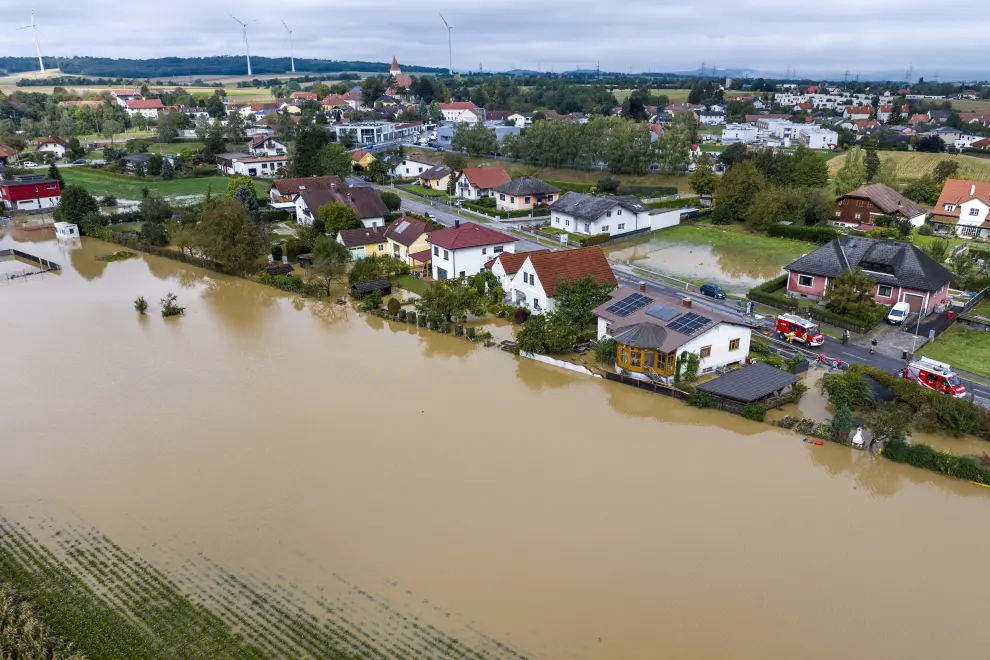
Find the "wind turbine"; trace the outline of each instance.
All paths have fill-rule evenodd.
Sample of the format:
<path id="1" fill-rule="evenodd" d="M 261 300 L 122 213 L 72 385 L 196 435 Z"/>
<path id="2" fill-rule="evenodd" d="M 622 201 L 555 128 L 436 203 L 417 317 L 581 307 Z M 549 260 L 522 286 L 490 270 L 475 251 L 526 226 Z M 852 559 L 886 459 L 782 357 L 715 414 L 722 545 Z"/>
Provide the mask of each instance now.
<path id="1" fill-rule="evenodd" d="M 31 24 L 17 29 L 19 30 L 32 29 L 33 33 L 41 72 L 44 74 L 45 70 L 38 40 L 34 11 L 32 9 L 31 16 Z"/>
<path id="2" fill-rule="evenodd" d="M 290 50 L 291 72 L 295 74 L 294 57 L 292 37 L 292 31 L 283 20 L 283 24 L 288 33 L 290 44 Z"/>
<path id="3" fill-rule="evenodd" d="M 234 20 L 242 25 L 243 31 L 243 38 L 246 51 L 247 66 L 248 70 L 248 75 L 252 76 L 251 62 L 250 57 L 249 44 L 247 34 L 247 27 L 249 24 L 242 21 L 231 14 L 229 14 Z M 250 23 L 258 21 L 256 19 Z"/>
<path id="4" fill-rule="evenodd" d="M 453 27 L 448 24 L 442 14 L 441 12 L 440 14 L 439 14 L 441 18 L 448 31 L 448 41 L 449 63 L 449 73 L 453 79 L 452 60 L 452 45 L 451 32 Z"/>

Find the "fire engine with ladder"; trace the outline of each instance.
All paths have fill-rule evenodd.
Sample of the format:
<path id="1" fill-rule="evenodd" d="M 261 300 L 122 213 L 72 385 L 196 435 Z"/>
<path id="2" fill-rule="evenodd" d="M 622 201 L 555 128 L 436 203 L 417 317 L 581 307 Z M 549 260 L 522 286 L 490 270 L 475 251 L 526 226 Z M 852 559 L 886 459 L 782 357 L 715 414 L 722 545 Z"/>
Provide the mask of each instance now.
<path id="1" fill-rule="evenodd" d="M 903 378 L 915 382 L 924 387 L 959 398 L 967 396 L 967 389 L 961 382 L 949 364 L 941 362 L 926 357 L 922 357 L 909 363 L 906 369 L 899 372 Z"/>

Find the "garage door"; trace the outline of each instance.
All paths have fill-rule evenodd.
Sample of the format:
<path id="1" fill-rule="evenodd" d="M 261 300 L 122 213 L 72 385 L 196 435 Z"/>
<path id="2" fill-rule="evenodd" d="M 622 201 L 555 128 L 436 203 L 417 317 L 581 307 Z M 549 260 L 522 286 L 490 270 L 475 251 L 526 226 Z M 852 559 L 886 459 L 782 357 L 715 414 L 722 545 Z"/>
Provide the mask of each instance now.
<path id="1" fill-rule="evenodd" d="M 919 312 L 922 308 L 924 301 L 924 297 L 916 294 L 904 294 L 904 302 L 908 303 L 912 312 Z"/>

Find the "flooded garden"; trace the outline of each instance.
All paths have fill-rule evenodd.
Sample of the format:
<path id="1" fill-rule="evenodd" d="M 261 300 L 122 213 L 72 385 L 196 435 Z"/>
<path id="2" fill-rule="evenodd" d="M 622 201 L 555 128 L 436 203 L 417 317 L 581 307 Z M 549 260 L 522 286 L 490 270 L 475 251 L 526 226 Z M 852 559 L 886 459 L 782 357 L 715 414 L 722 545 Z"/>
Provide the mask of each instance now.
<path id="1" fill-rule="evenodd" d="M 981 521 L 990 503 L 990 490 L 834 445 L 810 446 L 792 432 L 522 359 L 464 340 L 147 255 L 115 262 L 97 259 L 119 248 L 86 238 L 77 249 L 40 237 L 30 243 L 8 234 L 0 242 L 62 264 L 63 272 L 0 285 L 0 319 L 5 337 L 0 475 L 0 577 L 29 585 L 55 621 L 110 657 L 325 658 L 788 658 L 980 656 L 983 648 L 980 570 L 990 535 Z M 164 320 L 153 307 L 172 292 L 186 313 Z M 827 413 L 810 391 L 799 405 L 809 417 Z M 153 304 L 147 315 L 135 314 L 132 301 L 141 295 Z"/>

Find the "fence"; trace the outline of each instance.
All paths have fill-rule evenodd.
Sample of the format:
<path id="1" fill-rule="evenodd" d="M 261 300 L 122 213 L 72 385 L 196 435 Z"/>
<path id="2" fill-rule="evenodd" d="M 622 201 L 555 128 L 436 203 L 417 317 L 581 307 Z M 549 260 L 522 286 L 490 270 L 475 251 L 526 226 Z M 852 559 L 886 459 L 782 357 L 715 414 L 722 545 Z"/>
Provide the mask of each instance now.
<path id="1" fill-rule="evenodd" d="M 604 375 L 607 380 L 620 383 L 670 397 L 675 399 L 682 400 L 686 398 L 686 393 L 678 389 L 670 387 L 654 381 L 645 381 L 622 375 L 609 372 Z"/>
<path id="2" fill-rule="evenodd" d="M 47 271 L 52 270 L 61 270 L 61 265 L 43 258 L 32 255 L 13 248 L 9 248 L 4 250 L 0 250 L 0 257 L 18 258 L 22 260 L 30 262 Z"/>

